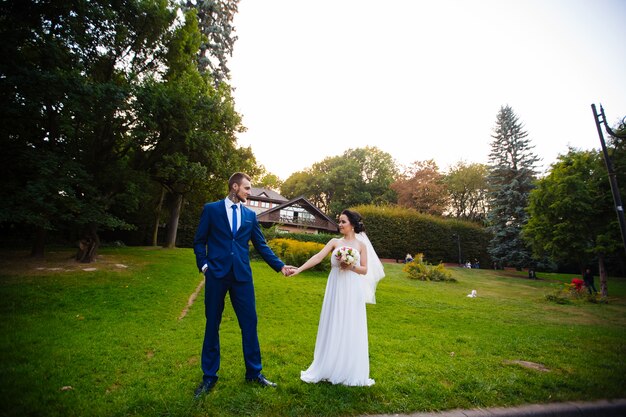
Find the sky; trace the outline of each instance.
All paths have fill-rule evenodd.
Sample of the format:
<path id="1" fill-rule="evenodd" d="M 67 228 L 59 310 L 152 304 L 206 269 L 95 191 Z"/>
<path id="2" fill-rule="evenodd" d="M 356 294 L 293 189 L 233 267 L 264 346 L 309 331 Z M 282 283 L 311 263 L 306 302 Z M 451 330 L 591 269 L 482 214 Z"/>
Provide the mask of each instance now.
<path id="1" fill-rule="evenodd" d="M 234 22 L 238 38 L 229 65 L 237 110 L 242 116 L 247 131 L 238 135 L 239 146 L 251 146 L 258 163 L 283 180 L 331 156 L 341 155 L 345 150 L 372 146 L 389 153 L 400 167 L 432 158 L 443 172 L 458 161 L 487 163 L 496 117 L 501 106 L 510 105 L 524 126 L 536 154 L 542 159 L 537 168 L 542 172 L 571 146 L 582 150 L 601 147 L 590 104 L 603 105 L 609 125 L 615 125 L 626 113 L 626 0 L 315 0 L 241 0 Z"/>

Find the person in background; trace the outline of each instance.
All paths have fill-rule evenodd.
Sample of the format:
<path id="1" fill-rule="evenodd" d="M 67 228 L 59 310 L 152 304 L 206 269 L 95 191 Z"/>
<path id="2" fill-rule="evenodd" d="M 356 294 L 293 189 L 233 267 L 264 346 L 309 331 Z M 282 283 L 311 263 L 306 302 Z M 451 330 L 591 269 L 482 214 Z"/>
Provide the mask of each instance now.
<path id="1" fill-rule="evenodd" d="M 590 268 L 588 267 L 584 270 L 583 276 L 584 284 L 588 290 L 589 294 L 592 294 L 592 289 L 595 294 L 599 293 L 598 292 L 595 286 L 594 281 L 594 276 Z"/>

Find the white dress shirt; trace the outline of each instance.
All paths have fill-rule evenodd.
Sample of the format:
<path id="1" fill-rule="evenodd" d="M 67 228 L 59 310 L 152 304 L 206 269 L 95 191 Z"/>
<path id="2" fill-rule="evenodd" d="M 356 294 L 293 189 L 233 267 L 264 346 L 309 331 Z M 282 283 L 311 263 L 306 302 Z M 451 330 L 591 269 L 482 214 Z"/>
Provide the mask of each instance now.
<path id="1" fill-rule="evenodd" d="M 225 198 L 225 202 L 226 212 L 231 230 L 232 230 L 233 220 L 233 210 L 231 207 L 236 204 L 237 204 L 238 208 L 237 223 L 237 231 L 241 225 L 242 220 L 242 216 L 241 212 L 242 206 L 240 203 L 234 203 L 228 198 Z M 209 266 L 205 263 L 202 268 L 203 274 Z"/>
<path id="2" fill-rule="evenodd" d="M 240 203 L 233 203 L 229 198 L 225 198 L 225 205 L 228 218 L 231 229 L 232 231 L 233 221 L 233 210 L 231 207 L 236 204 L 238 206 L 237 209 L 238 213 L 237 218 L 237 223 L 236 227 L 238 231 L 241 224 L 241 216 L 242 218 L 241 211 L 242 207 Z"/>

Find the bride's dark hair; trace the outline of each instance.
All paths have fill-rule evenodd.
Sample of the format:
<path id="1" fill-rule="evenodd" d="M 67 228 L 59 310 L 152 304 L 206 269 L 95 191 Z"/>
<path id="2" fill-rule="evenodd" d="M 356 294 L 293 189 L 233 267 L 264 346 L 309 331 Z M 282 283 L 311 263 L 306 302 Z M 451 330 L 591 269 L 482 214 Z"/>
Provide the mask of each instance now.
<path id="1" fill-rule="evenodd" d="M 357 212 L 346 209 L 344 210 L 343 210 L 341 214 L 346 215 L 351 225 L 353 225 L 355 233 L 360 233 L 366 230 L 365 229 L 362 219 L 361 215 Z"/>

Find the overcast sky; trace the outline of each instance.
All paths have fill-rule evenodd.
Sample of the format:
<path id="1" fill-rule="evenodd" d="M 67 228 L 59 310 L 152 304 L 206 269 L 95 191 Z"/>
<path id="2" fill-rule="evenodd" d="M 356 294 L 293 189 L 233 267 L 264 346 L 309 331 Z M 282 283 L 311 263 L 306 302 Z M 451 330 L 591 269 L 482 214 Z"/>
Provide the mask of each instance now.
<path id="1" fill-rule="evenodd" d="M 234 24 L 238 38 L 230 65 L 236 105 L 248 130 L 239 136 L 239 145 L 251 147 L 259 163 L 284 180 L 328 156 L 341 155 L 346 149 L 373 146 L 389 153 L 400 165 L 434 158 L 442 171 L 458 161 L 486 163 L 496 116 L 501 105 L 510 105 L 523 123 L 545 170 L 569 145 L 583 149 L 600 148 L 590 105 L 601 103 L 612 125 L 626 115 L 626 0 L 379 0 L 241 0 Z"/>

